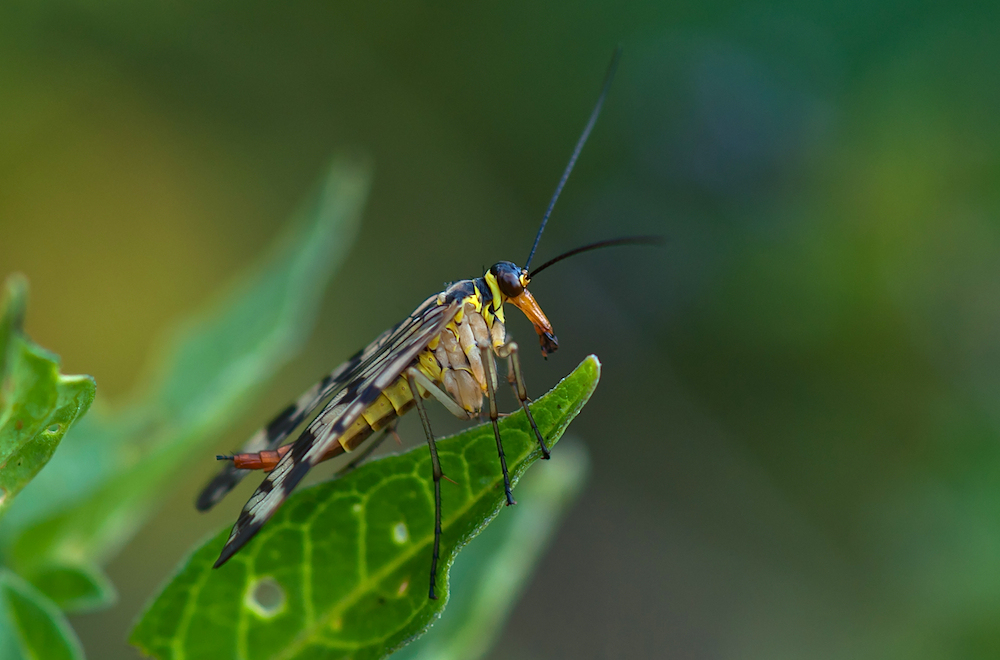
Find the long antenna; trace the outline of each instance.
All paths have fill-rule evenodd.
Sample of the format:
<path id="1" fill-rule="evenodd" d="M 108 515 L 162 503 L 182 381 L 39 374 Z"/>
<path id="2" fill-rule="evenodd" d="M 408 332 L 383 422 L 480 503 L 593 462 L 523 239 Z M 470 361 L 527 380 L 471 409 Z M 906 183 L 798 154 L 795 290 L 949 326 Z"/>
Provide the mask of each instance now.
<path id="1" fill-rule="evenodd" d="M 620 44 L 615 50 L 604 81 L 600 95 L 581 135 L 577 142 L 573 152 L 546 210 L 524 268 L 528 269 L 541 237 L 554 206 L 561 193 L 566 182 L 575 165 L 580 153 L 590 134 L 602 109 L 603 103 L 608 92 L 616 71 L 622 50 Z"/>
<path id="2" fill-rule="evenodd" d="M 633 236 L 601 241 L 579 247 L 566 252 L 552 259 L 530 272 L 528 276 L 530 279 L 540 272 L 552 265 L 562 260 L 580 253 L 592 250 L 609 247 L 625 245 L 652 245 L 654 246 L 663 244 L 664 240 L 663 236 Z"/>

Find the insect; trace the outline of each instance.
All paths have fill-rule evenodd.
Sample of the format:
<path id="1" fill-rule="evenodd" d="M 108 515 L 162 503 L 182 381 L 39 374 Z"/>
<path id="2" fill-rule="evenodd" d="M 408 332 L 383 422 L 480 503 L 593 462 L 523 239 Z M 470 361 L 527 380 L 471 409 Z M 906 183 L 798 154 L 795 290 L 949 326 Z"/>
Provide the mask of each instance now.
<path id="1" fill-rule="evenodd" d="M 425 300 L 411 315 L 344 362 L 252 436 L 238 454 L 217 457 L 230 463 L 206 486 L 195 504 L 200 511 L 212 507 L 253 469 L 270 472 L 242 510 L 214 567 L 220 567 L 256 534 L 314 465 L 357 448 L 378 430 L 383 432 L 344 469 L 350 469 L 366 458 L 388 434 L 394 434 L 399 417 L 416 407 L 431 451 L 435 503 L 435 530 L 430 572 L 429 598 L 436 599 L 435 583 L 441 533 L 441 468 L 423 400 L 434 397 L 458 418 L 473 419 L 482 413 L 484 396 L 496 441 L 507 505 L 515 504 L 497 421 L 497 358 L 507 361 L 507 377 L 530 424 L 545 460 L 551 454 L 533 419 L 519 361 L 519 346 L 506 334 L 504 304 L 511 303 L 528 317 L 538 336 L 543 357 L 558 349 L 558 341 L 547 318 L 527 288 L 533 276 L 556 262 L 584 251 L 616 245 L 655 242 L 649 237 L 632 237 L 594 243 L 566 252 L 532 271 L 528 270 L 550 214 L 602 108 L 620 56 L 620 48 L 613 57 L 600 94 L 548 206 L 523 269 L 508 261 L 496 262 L 482 277 L 457 281 Z M 281 444 L 323 404 L 322 409 L 292 444 Z"/>

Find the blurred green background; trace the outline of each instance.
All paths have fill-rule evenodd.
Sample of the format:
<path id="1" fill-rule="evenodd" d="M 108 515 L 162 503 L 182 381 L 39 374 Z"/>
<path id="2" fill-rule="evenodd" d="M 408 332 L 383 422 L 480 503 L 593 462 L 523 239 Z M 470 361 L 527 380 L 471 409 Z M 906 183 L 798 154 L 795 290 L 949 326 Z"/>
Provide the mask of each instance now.
<path id="1" fill-rule="evenodd" d="M 576 258 L 540 275 L 531 288 L 555 326 L 563 348 L 545 363 L 532 350 L 525 365 L 530 391 L 542 393 L 590 351 L 605 363 L 602 386 L 575 426 L 594 460 L 591 480 L 513 615 L 492 658 L 994 658 L 1000 656 L 1000 255 L 1000 11 L 994 3 L 818 2 L 436 3 L 38 2 L 0 8 L 0 275 L 20 269 L 32 280 L 28 333 L 63 357 L 64 372 L 93 374 L 104 403 L 121 401 L 142 378 L 148 354 L 169 322 L 200 307 L 268 244 L 334 152 L 347 146 L 373 155 L 376 180 L 359 241 L 331 288 L 309 348 L 269 386 L 256 412 L 194 462 L 156 517 L 108 569 L 122 596 L 112 610 L 72 618 L 91 658 L 136 658 L 123 639 L 139 609 L 190 546 L 235 518 L 251 483 L 207 516 L 191 505 L 219 450 L 232 448 L 321 374 L 404 315 L 446 280 L 475 276 L 497 259 L 524 261 L 538 221 L 595 97 L 615 43 L 625 47 L 619 78 L 539 249 L 541 260 L 588 241 L 631 233 L 664 233 L 670 241 L 663 250 L 622 249 Z M 533 348 L 531 326 L 520 318 L 510 328 Z M 419 423 L 408 418 L 400 430 L 419 442 Z M 434 424 L 455 428 L 439 410 Z"/>

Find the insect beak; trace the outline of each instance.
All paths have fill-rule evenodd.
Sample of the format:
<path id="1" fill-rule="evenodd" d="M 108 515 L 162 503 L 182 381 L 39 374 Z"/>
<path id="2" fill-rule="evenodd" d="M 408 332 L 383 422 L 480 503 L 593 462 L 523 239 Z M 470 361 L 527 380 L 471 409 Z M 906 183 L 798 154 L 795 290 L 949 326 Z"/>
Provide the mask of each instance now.
<path id="1" fill-rule="evenodd" d="M 525 288 L 520 295 L 508 300 L 522 311 L 532 324 L 539 337 L 542 354 L 546 356 L 556 351 L 558 347 L 558 341 L 553 332 L 551 324 L 529 291 Z"/>

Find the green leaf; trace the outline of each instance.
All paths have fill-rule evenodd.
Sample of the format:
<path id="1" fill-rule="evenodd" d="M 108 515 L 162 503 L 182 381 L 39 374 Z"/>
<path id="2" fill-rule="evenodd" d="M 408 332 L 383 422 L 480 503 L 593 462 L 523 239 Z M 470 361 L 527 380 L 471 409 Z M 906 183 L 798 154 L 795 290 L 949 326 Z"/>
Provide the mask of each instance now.
<path id="1" fill-rule="evenodd" d="M 90 566 L 49 565 L 32 574 L 32 585 L 49 598 L 64 611 L 71 612 L 98 609 L 114 603 L 117 599 L 117 592 L 108 577 L 102 572 Z"/>
<path id="2" fill-rule="evenodd" d="M 58 607 L 33 587 L 9 571 L 0 568 L 0 657 L 4 660 L 82 660 L 83 652 L 79 640 Z"/>
<path id="3" fill-rule="evenodd" d="M 26 311 L 28 283 L 22 274 L 13 274 L 8 277 L 4 284 L 4 291 L 2 303 L 0 307 L 0 383 L 8 370 L 8 363 L 13 360 L 16 348 L 15 340 L 23 331 L 23 325 Z"/>
<path id="4" fill-rule="evenodd" d="M 353 239 L 368 188 L 368 167 L 342 157 L 334 162 L 318 193 L 265 261 L 251 271 L 202 315 L 186 323 L 164 349 L 156 375 L 131 406 L 112 414 L 100 408 L 67 438 L 62 450 L 15 507 L 0 534 L 18 572 L 40 586 L 44 574 L 83 567 L 96 576 L 94 565 L 106 561 L 132 536 L 151 511 L 172 476 L 189 458 L 190 452 L 218 434 L 244 411 L 259 387 L 298 350 L 309 333 L 325 286 Z"/>
<path id="5" fill-rule="evenodd" d="M 27 284 L 23 276 L 13 275 L 6 281 L 4 300 L 0 309 L 0 517 L 6 513 L 18 494 L 49 461 L 69 427 L 86 412 L 94 398 L 95 386 L 93 379 L 87 376 L 64 376 L 59 373 L 58 357 L 30 342 L 22 332 L 27 296 Z"/>
<path id="6" fill-rule="evenodd" d="M 455 560 L 450 573 L 452 588 L 447 608 L 426 634 L 392 655 L 392 660 L 475 660 L 487 654 L 555 530 L 560 517 L 579 493 L 587 474 L 588 461 L 585 447 L 569 438 L 560 448 L 558 460 L 552 460 L 541 469 L 527 472 L 518 485 L 517 506 L 499 516 L 478 536 L 469 543 Z"/>
<path id="7" fill-rule="evenodd" d="M 504 493 L 491 426 L 482 425 L 438 442 L 443 471 L 459 484 L 443 483 L 443 531 L 438 581 L 441 600 L 427 599 L 434 510 L 429 455 L 425 447 L 371 462 L 340 479 L 295 493 L 249 545 L 217 571 L 211 568 L 229 533 L 225 530 L 194 552 L 143 615 L 130 640 L 148 654 L 162 659 L 235 657 L 242 658 L 381 658 L 424 631 L 441 612 L 449 591 L 449 570 L 457 552 L 503 508 Z M 531 408 L 541 432 L 553 446 L 593 392 L 600 375 L 600 362 L 592 355 Z M 515 482 L 540 453 L 522 411 L 500 421 L 511 479 Z"/>

